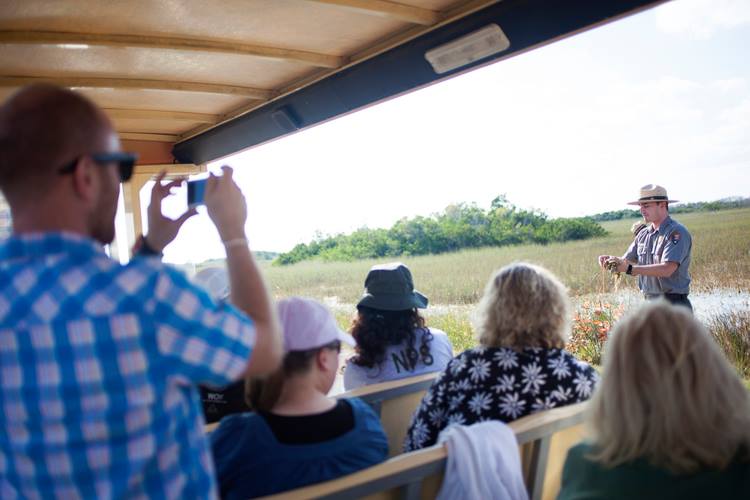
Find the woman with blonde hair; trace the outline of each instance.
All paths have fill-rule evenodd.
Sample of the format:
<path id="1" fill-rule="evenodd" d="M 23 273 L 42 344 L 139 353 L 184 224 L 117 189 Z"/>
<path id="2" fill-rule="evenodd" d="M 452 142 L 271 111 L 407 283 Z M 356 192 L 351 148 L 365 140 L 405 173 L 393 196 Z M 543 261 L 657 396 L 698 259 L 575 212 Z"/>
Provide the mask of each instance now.
<path id="1" fill-rule="evenodd" d="M 579 402 L 589 398 L 597 379 L 596 371 L 590 366 L 577 360 L 563 348 L 570 330 L 570 305 L 566 289 L 553 274 L 541 267 L 524 263 L 516 263 L 501 268 L 489 281 L 477 310 L 476 328 L 480 346 L 466 351 L 452 360 L 427 392 L 411 421 L 404 446 L 406 452 L 435 444 L 440 431 L 452 424 L 468 424 L 488 420 L 510 421 L 535 412 Z"/>
<path id="2" fill-rule="evenodd" d="M 606 348 L 602 380 L 591 402 L 587 422 L 589 439 L 570 450 L 564 469 L 560 499 L 637 498 L 641 499 L 688 498 L 750 498 L 750 396 L 738 376 L 706 329 L 684 308 L 660 302 L 647 304 L 617 323 Z"/>

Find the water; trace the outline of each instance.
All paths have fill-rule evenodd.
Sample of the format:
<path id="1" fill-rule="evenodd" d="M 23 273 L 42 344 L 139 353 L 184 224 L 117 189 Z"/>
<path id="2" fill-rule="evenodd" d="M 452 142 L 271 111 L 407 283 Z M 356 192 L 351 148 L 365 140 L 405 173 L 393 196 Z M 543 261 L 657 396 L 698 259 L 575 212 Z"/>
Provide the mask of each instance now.
<path id="1" fill-rule="evenodd" d="M 701 320 L 705 320 L 713 316 L 741 310 L 750 311 L 750 292 L 727 289 L 715 289 L 709 292 L 690 293 L 689 297 L 696 317 Z M 622 304 L 626 310 L 637 307 L 644 302 L 642 295 L 636 292 L 628 290 L 609 294 L 600 294 L 584 296 L 574 299 L 574 304 L 586 301 L 597 303 L 602 302 L 611 304 L 616 306 Z"/>

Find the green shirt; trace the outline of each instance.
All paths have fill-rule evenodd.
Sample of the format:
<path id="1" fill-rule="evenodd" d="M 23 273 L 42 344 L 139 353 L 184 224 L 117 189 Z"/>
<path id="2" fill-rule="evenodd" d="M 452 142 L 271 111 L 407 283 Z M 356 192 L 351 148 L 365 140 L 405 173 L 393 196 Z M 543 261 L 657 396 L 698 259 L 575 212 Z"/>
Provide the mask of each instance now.
<path id="1" fill-rule="evenodd" d="M 591 445 L 579 444 L 569 450 L 563 471 L 561 489 L 557 500 L 630 499 L 644 500 L 653 499 L 678 499 L 682 500 L 697 499 L 750 499 L 750 462 L 734 462 L 725 470 L 709 470 L 687 475 L 677 475 L 649 464 L 644 460 L 639 460 L 612 468 L 607 468 L 586 458 L 592 450 Z"/>

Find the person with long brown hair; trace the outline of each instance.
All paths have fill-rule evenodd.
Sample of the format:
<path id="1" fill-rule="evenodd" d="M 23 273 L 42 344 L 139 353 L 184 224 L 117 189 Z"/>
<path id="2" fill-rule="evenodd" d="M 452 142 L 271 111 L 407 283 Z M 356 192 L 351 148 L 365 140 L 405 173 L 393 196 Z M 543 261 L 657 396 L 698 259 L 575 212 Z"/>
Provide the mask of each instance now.
<path id="1" fill-rule="evenodd" d="M 365 385 L 408 377 L 442 370 L 453 356 L 451 343 L 446 333 L 434 328 L 428 328 L 418 309 L 427 308 L 428 298 L 414 289 L 412 274 L 408 267 L 401 263 L 372 266 L 365 281 L 365 291 L 357 306 L 357 315 L 353 322 L 350 332 L 356 341 L 355 355 L 349 359 L 344 374 L 344 387 L 348 390 Z"/>
<path id="2" fill-rule="evenodd" d="M 683 306 L 673 306 L 663 300 L 647 304 L 620 320 L 614 328 L 605 350 L 602 379 L 590 403 L 586 424 L 588 437 L 584 443 L 570 449 L 564 468 L 559 499 L 659 499 L 750 498 L 750 394 L 707 330 Z"/>

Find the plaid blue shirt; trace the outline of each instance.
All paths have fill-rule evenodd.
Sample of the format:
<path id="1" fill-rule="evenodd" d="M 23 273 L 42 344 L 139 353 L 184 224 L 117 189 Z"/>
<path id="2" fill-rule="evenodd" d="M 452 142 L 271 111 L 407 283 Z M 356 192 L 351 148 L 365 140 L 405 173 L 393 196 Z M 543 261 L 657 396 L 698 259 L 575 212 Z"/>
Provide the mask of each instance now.
<path id="1" fill-rule="evenodd" d="M 195 383 L 224 385 L 242 375 L 256 335 L 251 321 L 231 306 L 213 301 L 205 292 L 155 258 L 137 258 L 125 267 L 107 257 L 100 246 L 89 239 L 67 233 L 48 233 L 12 237 L 0 245 L 0 498 L 208 498 L 216 496 L 214 471 L 203 427 L 204 422 Z"/>

